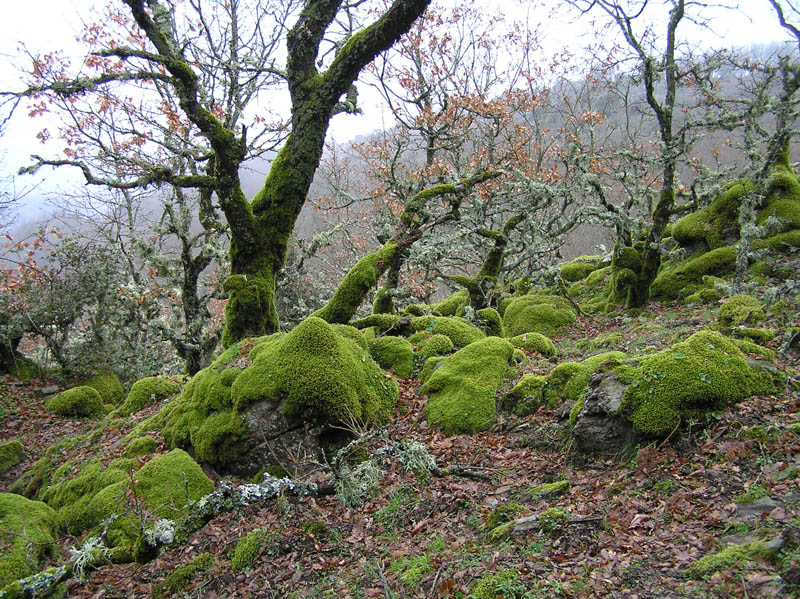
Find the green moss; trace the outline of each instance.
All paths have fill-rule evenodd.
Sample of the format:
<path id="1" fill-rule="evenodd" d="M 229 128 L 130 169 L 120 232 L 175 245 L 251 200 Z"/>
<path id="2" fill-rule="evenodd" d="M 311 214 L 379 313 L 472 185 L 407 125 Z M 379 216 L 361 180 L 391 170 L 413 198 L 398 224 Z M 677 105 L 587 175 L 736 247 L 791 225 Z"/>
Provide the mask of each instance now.
<path id="1" fill-rule="evenodd" d="M 481 577 L 472 589 L 470 596 L 474 599 L 496 599 L 499 597 L 505 599 L 520 599 L 525 595 L 526 587 L 519 579 L 517 572 L 513 570 L 505 570 L 492 575 Z"/>
<path id="2" fill-rule="evenodd" d="M 726 300 L 719 308 L 717 314 L 717 322 L 724 327 L 728 327 L 741 325 L 745 323 L 757 323 L 765 318 L 765 314 L 760 301 L 753 297 L 745 294 L 737 294 Z"/>
<path id="3" fill-rule="evenodd" d="M 511 338 L 510 341 L 513 346 L 522 348 L 526 350 L 536 352 L 546 357 L 551 358 L 557 356 L 557 349 L 551 340 L 544 335 L 534 332 L 529 332 Z"/>
<path id="4" fill-rule="evenodd" d="M 447 360 L 447 356 L 430 356 L 426 361 L 418 376 L 419 380 L 424 383 L 430 378 L 431 374 Z"/>
<path id="5" fill-rule="evenodd" d="M 614 333 L 600 334 L 589 341 L 588 348 L 591 351 L 595 351 L 612 347 L 616 347 L 622 345 L 624 339 L 622 334 L 618 332 Z"/>
<path id="6" fill-rule="evenodd" d="M 699 241 L 705 241 L 708 249 L 716 249 L 738 239 L 739 233 L 738 215 L 740 202 L 748 192 L 752 191 L 754 187 L 751 181 L 744 179 L 740 179 L 727 185 L 722 194 L 703 210 L 692 213 L 682 218 L 674 224 L 672 231 L 672 237 L 682 245 L 687 245 Z"/>
<path id="7" fill-rule="evenodd" d="M 738 495 L 735 499 L 736 503 L 747 505 L 752 503 L 761 498 L 766 497 L 769 495 L 768 491 L 763 487 L 757 484 L 753 484 L 747 491 Z"/>
<path id="8" fill-rule="evenodd" d="M 735 268 L 736 250 L 732 245 L 715 249 L 695 257 L 676 266 L 662 270 L 650 287 L 651 296 L 655 299 L 677 299 L 686 297 L 696 292 L 703 287 L 702 280 L 704 275 L 718 275 L 730 272 Z"/>
<path id="9" fill-rule="evenodd" d="M 562 527 L 566 522 L 568 518 L 565 510 L 561 508 L 551 507 L 539 513 L 538 517 L 538 521 L 542 530 L 547 533 L 553 533 Z"/>
<path id="10" fill-rule="evenodd" d="M 142 465 L 138 458 L 132 457 L 124 457 L 122 458 L 118 458 L 110 462 L 107 467 L 110 470 L 119 470 L 125 473 L 136 472 Z"/>
<path id="11" fill-rule="evenodd" d="M 229 294 L 225 309 L 225 326 L 222 337 L 222 347 L 228 347 L 241 340 L 249 337 L 262 335 L 266 332 L 276 331 L 278 327 L 278 318 L 274 300 L 275 289 L 274 284 L 274 276 L 267 272 L 267 276 L 236 274 L 229 276 L 224 283 L 224 290 Z M 235 253 L 237 247 L 232 243 L 230 252 Z"/>
<path id="12" fill-rule="evenodd" d="M 349 325 L 341 324 L 332 325 L 335 332 L 340 336 L 351 339 L 363 349 L 367 351 L 369 350 L 369 343 L 363 331 Z M 250 357 L 254 359 L 255 355 Z"/>
<path id="13" fill-rule="evenodd" d="M 24 446 L 20 441 L 16 440 L 0 443 L 0 474 L 4 473 L 20 463 L 24 456 Z"/>
<path id="14" fill-rule="evenodd" d="M 159 447 L 160 442 L 151 436 L 143 436 L 135 439 L 126 446 L 123 452 L 123 456 L 128 457 L 144 456 L 152 453 Z"/>
<path id="15" fill-rule="evenodd" d="M 493 308 L 483 308 L 476 311 L 479 321 L 479 325 L 482 331 L 488 336 L 504 337 L 502 318 L 497 310 Z"/>
<path id="16" fill-rule="evenodd" d="M 390 563 L 388 568 L 390 572 L 397 574 L 399 580 L 405 588 L 416 588 L 427 574 L 433 572 L 433 567 L 430 558 L 424 554 L 415 556 L 411 557 L 402 556 L 394 559 Z"/>
<path id="17" fill-rule="evenodd" d="M 507 364 L 513 349 L 508 341 L 495 337 L 490 337 L 471 344 L 455 353 L 439 368 L 433 372 L 418 392 L 429 396 L 426 412 L 428 422 L 448 435 L 486 430 L 491 426 L 496 415 L 495 395 L 503 380 Z"/>
<path id="18" fill-rule="evenodd" d="M 433 356 L 439 356 L 450 353 L 454 348 L 453 342 L 445 335 L 438 334 L 428 337 L 419 347 L 419 354 L 426 358 Z"/>
<path id="19" fill-rule="evenodd" d="M 411 322 L 411 330 L 420 331 L 426 330 L 433 334 L 442 334 L 448 337 L 456 347 L 465 347 L 470 344 L 485 337 L 484 333 L 478 328 L 461 318 L 455 317 L 446 317 L 424 316 L 415 318 Z"/>
<path id="20" fill-rule="evenodd" d="M 536 332 L 547 336 L 551 336 L 562 331 L 577 320 L 575 313 L 569 303 L 562 298 L 556 296 L 538 295 L 527 295 L 514 299 L 506 308 L 503 319 L 504 329 L 509 338 L 530 332 Z"/>
<path id="21" fill-rule="evenodd" d="M 757 541 L 740 545 L 730 546 L 714 554 L 705 556 L 701 558 L 689 566 L 686 571 L 691 578 L 702 578 L 724 569 L 740 565 L 755 559 L 772 559 L 775 554 L 774 550 L 769 550 L 763 542 Z"/>
<path id="22" fill-rule="evenodd" d="M 124 403 L 119 409 L 119 414 L 123 416 L 127 416 L 157 402 L 176 394 L 180 391 L 180 385 L 176 382 L 170 379 L 161 377 L 146 377 L 134 383 Z"/>
<path id="23" fill-rule="evenodd" d="M 260 553 L 271 545 L 275 543 L 274 535 L 263 529 L 259 529 L 249 533 L 238 542 L 235 548 L 231 562 L 231 569 L 235 571 L 243 571 L 252 568 L 256 560 Z"/>
<path id="24" fill-rule="evenodd" d="M 488 531 L 494 530 L 497 526 L 514 520 L 520 513 L 526 511 L 525 507 L 517 503 L 510 502 L 505 504 L 501 504 L 492 509 L 484 521 L 483 528 Z"/>
<path id="25" fill-rule="evenodd" d="M 369 291 L 376 285 L 387 264 L 399 250 L 397 245 L 392 242 L 388 242 L 377 251 L 359 260 L 348 272 L 342 280 L 333 296 L 325 306 L 311 315 L 320 318 L 329 323 L 336 323 L 347 324 L 351 319 Z"/>
<path id="26" fill-rule="evenodd" d="M 60 393 L 48 400 L 45 405 L 47 410 L 56 414 L 69 417 L 98 417 L 104 414 L 102 399 L 100 395 L 94 388 L 85 386 L 79 386 Z"/>
<path id="27" fill-rule="evenodd" d="M 53 557 L 55 553 L 56 529 L 56 515 L 54 510 L 44 503 L 27 499 L 19 495 L 7 493 L 0 493 L 0 588 L 17 580 L 38 572 L 45 557 Z"/>
<path id="28" fill-rule="evenodd" d="M 629 385 L 623 399 L 623 410 L 629 417 L 636 432 L 648 436 L 660 437 L 668 435 L 679 425 L 700 417 L 706 412 L 732 405 L 749 396 L 777 391 L 777 385 L 768 373 L 754 371 L 733 341 L 716 332 L 700 331 L 685 341 L 674 345 L 669 349 L 642 359 L 637 366 L 625 366 L 617 370 L 620 380 Z"/>
<path id="29" fill-rule="evenodd" d="M 737 336 L 750 339 L 760 344 L 764 344 L 772 340 L 777 337 L 778 331 L 774 329 L 764 329 L 745 327 L 738 327 L 731 330 L 731 333 Z"/>
<path id="30" fill-rule="evenodd" d="M 214 556 L 210 553 L 201 553 L 187 564 L 176 567 L 165 579 L 163 582 L 153 585 L 151 593 L 151 599 L 164 599 L 185 589 L 196 576 L 198 573 L 208 571 L 212 569 L 214 565 Z"/>
<path id="31" fill-rule="evenodd" d="M 592 376 L 603 364 L 608 363 L 608 368 L 613 368 L 627 357 L 623 352 L 606 352 L 588 358 L 579 363 L 567 362 L 560 364 L 547 375 L 547 383 L 544 389 L 543 399 L 546 404 L 552 407 L 556 407 L 564 401 L 580 401 L 588 390 L 588 384 Z"/>
<path id="32" fill-rule="evenodd" d="M 547 377 L 531 374 L 525 374 L 515 386 L 510 391 L 504 399 L 504 405 L 518 415 L 523 416 L 529 415 L 535 413 L 544 402 L 544 389 L 547 384 Z"/>
<path id="33" fill-rule="evenodd" d="M 325 523 L 319 520 L 303 520 L 298 525 L 300 530 L 316 539 L 321 540 L 326 538 L 330 535 L 330 531 Z"/>
<path id="34" fill-rule="evenodd" d="M 97 375 L 83 384 L 97 390 L 101 397 L 104 404 L 111 404 L 115 406 L 121 402 L 125 396 L 122 386 L 117 376 L 112 372 L 108 371 Z"/>
<path id="35" fill-rule="evenodd" d="M 443 301 L 436 303 L 430 305 L 431 312 L 436 315 L 441 316 L 455 316 L 461 312 L 465 306 L 469 305 L 469 294 L 466 288 L 453 293 Z"/>
<path id="36" fill-rule="evenodd" d="M 529 493 L 533 498 L 555 497 L 562 495 L 568 491 L 570 487 L 568 480 L 561 480 L 541 485 L 530 489 Z"/>
<path id="37" fill-rule="evenodd" d="M 370 352 L 374 360 L 384 369 L 394 369 L 395 374 L 401 378 L 407 378 L 411 376 L 414 368 L 414 363 L 413 346 L 406 339 L 390 336 L 376 338 L 372 344 Z"/>
<path id="38" fill-rule="evenodd" d="M 560 266 L 561 277 L 568 282 L 575 282 L 584 279 L 590 274 L 596 270 L 602 258 L 601 256 L 581 256 L 569 262 L 565 263 Z"/>
<path id="39" fill-rule="evenodd" d="M 782 252 L 796 248 L 800 248 L 800 228 L 772 236 L 762 240 L 755 240 L 752 245 L 753 249 L 765 249 Z"/>

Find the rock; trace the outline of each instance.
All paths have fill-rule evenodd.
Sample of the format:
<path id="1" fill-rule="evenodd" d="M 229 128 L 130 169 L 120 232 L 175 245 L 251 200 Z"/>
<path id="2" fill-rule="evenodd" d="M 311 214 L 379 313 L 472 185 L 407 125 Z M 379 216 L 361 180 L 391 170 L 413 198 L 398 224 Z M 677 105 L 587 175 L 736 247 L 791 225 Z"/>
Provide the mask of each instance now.
<path id="1" fill-rule="evenodd" d="M 586 453 L 617 453 L 633 438 L 632 425 L 620 414 L 622 399 L 627 386 L 618 380 L 616 373 L 612 372 L 607 374 L 596 376 L 590 381 L 591 390 L 586 394 L 583 407 L 573 430 L 573 437 L 579 450 Z"/>
<path id="2" fill-rule="evenodd" d="M 46 397 L 57 394 L 60 390 L 58 386 L 54 385 L 50 385 L 48 386 L 42 387 L 35 390 L 36 395 L 40 397 Z"/>

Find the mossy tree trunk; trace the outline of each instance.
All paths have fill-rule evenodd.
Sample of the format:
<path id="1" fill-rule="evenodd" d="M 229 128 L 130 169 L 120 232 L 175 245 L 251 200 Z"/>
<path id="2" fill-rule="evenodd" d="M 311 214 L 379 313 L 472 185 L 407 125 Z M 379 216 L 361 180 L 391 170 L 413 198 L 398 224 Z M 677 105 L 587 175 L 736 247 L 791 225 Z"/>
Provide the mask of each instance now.
<path id="1" fill-rule="evenodd" d="M 238 171 L 245 156 L 246 130 L 240 135 L 226 126 L 211 110 L 203 105 L 199 79 L 174 36 L 169 8 L 154 0 L 125 0 L 136 22 L 156 50 L 157 58 L 153 59 L 138 53 L 139 58 L 147 58 L 167 71 L 183 112 L 208 140 L 213 154 L 213 187 L 229 225 L 231 236 L 231 275 L 224 285 L 229 295 L 222 345 L 227 345 L 245 337 L 261 335 L 276 331 L 279 325 L 275 299 L 276 278 L 285 261 L 289 239 L 320 160 L 329 122 L 335 113 L 355 108 L 340 100 L 349 90 L 363 67 L 402 36 L 427 7 L 431 0 L 395 0 L 375 22 L 356 33 L 340 48 L 327 70 L 319 72 L 316 62 L 324 36 L 343 4 L 343 0 L 307 0 L 295 24 L 288 33 L 286 77 L 292 102 L 292 116 L 289 136 L 273 162 L 263 187 L 251 201 L 244 195 Z M 116 55 L 130 54 L 127 49 L 118 51 Z"/>
<path id="2" fill-rule="evenodd" d="M 477 232 L 481 236 L 493 240 L 493 246 L 487 254 L 478 273 L 473 277 L 455 275 L 448 278 L 466 289 L 469 294 L 470 306 L 476 310 L 485 308 L 489 306 L 490 290 L 496 285 L 498 276 L 503 266 L 510 233 L 524 220 L 524 215 L 515 215 L 506 222 L 502 231 L 495 231 L 487 229 L 483 229 Z"/>
<path id="3" fill-rule="evenodd" d="M 430 229 L 445 222 L 458 218 L 458 211 L 463 195 L 470 191 L 475 185 L 500 176 L 501 172 L 495 171 L 483 171 L 456 184 L 439 184 L 420 191 L 407 201 L 393 236 L 378 250 L 362 258 L 346 274 L 333 296 L 324 307 L 313 314 L 330 323 L 347 323 L 351 320 L 371 289 L 375 287 L 383 274 L 388 270 L 398 276 L 408 249 Z M 441 196 L 450 196 L 450 210 L 438 218 L 433 218 L 426 208 L 431 199 Z M 379 291 L 385 294 L 391 291 L 385 287 Z M 398 279 L 394 279 L 395 287 Z"/>

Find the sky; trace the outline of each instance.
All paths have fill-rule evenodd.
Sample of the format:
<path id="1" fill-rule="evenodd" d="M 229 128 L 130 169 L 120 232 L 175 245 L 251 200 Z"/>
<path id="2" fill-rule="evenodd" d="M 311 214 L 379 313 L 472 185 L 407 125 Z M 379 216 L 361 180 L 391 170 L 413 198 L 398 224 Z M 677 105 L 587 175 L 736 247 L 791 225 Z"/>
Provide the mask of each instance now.
<path id="1" fill-rule="evenodd" d="M 72 3 L 61 0 L 29 0 L 7 4 L 0 22 L 0 89 L 18 89 L 18 72 L 30 68 L 30 61 L 22 50 L 22 44 L 31 54 L 59 49 L 79 63 L 82 55 L 75 38 L 85 19 L 91 21 L 91 8 L 103 4 L 94 0 L 78 0 Z M 766 0 L 743 0 L 735 4 L 745 8 L 717 11 L 712 30 L 688 29 L 689 38 L 697 43 L 718 46 L 744 46 L 781 40 L 785 38 Z M 507 15 L 536 24 L 545 21 L 546 46 L 555 52 L 566 44 L 573 44 L 581 37 L 575 33 L 586 29 L 585 20 L 579 22 L 562 10 L 552 15 L 550 11 L 560 0 L 540 0 L 536 3 L 517 0 L 478 0 L 489 11 L 501 11 Z M 37 153 L 55 157 L 60 151 L 59 143 L 51 143 L 43 147 L 34 135 L 46 123 L 28 118 L 26 110 L 18 110 L 0 141 L 0 175 L 6 179 L 29 162 L 30 154 Z M 49 168 L 36 175 L 15 178 L 15 189 L 19 192 L 30 191 L 25 199 L 24 215 L 30 215 L 33 207 L 41 205 L 42 199 L 49 195 L 56 195 L 66 188 L 77 189 L 81 188 L 81 179 L 77 172 L 55 174 Z M 387 116 L 378 109 L 367 110 L 363 116 L 340 115 L 335 118 L 329 135 L 340 142 L 384 127 Z M 458 0 L 434 0 L 434 3 L 456 2 Z"/>

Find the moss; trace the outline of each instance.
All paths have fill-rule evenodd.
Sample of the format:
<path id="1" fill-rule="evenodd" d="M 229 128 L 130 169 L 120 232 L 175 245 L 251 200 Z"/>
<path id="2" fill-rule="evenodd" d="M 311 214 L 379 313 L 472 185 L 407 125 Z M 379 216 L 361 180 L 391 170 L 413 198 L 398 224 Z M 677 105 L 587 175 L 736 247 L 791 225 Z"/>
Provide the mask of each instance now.
<path id="1" fill-rule="evenodd" d="M 735 336 L 748 338 L 762 345 L 772 340 L 777 337 L 778 331 L 774 329 L 765 329 L 746 327 L 736 327 L 730 332 Z"/>
<path id="2" fill-rule="evenodd" d="M 431 356 L 426 361 L 418 376 L 419 380 L 423 383 L 429 379 L 432 373 L 447 361 L 447 357 L 443 356 Z"/>
<path id="3" fill-rule="evenodd" d="M 439 356 L 450 353 L 454 347 L 453 343 L 447 335 L 437 334 L 431 336 L 419 345 L 419 354 L 426 358 L 433 356 Z"/>
<path id="4" fill-rule="evenodd" d="M 622 334 L 618 332 L 614 333 L 600 334 L 589 341 L 588 348 L 591 351 L 595 351 L 612 347 L 616 347 L 622 345 L 624 339 Z"/>
<path id="5" fill-rule="evenodd" d="M 502 383 L 506 368 L 513 348 L 509 342 L 498 337 L 489 337 L 471 344 L 455 353 L 439 368 L 435 370 L 418 392 L 429 396 L 425 414 L 429 423 L 449 435 L 487 430 L 493 424 L 496 413 L 495 394 Z"/>
<path id="6" fill-rule="evenodd" d="M 569 262 L 565 263 L 560 266 L 561 277 L 568 282 L 575 282 L 584 279 L 590 274 L 596 270 L 602 258 L 601 256 L 581 256 Z"/>
<path id="7" fill-rule="evenodd" d="M 146 435 L 135 439 L 126 446 L 123 452 L 123 456 L 128 457 L 144 456 L 152 453 L 159 447 L 160 442 L 153 437 Z"/>
<path id="8" fill-rule="evenodd" d="M 547 383 L 544 389 L 544 400 L 547 405 L 554 407 L 565 401 L 578 401 L 582 399 L 588 389 L 588 384 L 592 376 L 602 365 L 607 363 L 607 368 L 613 368 L 626 358 L 625 353 L 612 351 L 595 355 L 588 358 L 579 363 L 567 362 L 560 364 L 547 375 Z"/>
<path id="9" fill-rule="evenodd" d="M 330 531 L 325 523 L 319 520 L 302 520 L 298 526 L 300 530 L 314 538 L 320 540 L 327 538 L 330 533 Z"/>
<path id="10" fill-rule="evenodd" d="M 509 522 L 515 519 L 515 517 L 527 509 L 518 503 L 510 502 L 508 503 L 499 505 L 492 509 L 484 521 L 483 526 L 484 530 L 491 531 L 501 524 Z"/>
<path id="11" fill-rule="evenodd" d="M 311 315 L 320 318 L 329 323 L 336 323 L 347 324 L 351 319 L 363 301 L 367 294 L 377 283 L 387 264 L 400 249 L 395 243 L 390 241 L 385 244 L 377 251 L 359 260 L 348 272 L 342 280 L 333 296 L 325 306 Z"/>
<path id="12" fill-rule="evenodd" d="M 275 541 L 274 536 L 266 530 L 262 529 L 258 529 L 249 533 L 238 542 L 235 548 L 231 562 L 231 569 L 235 571 L 243 571 L 252 568 L 258 555 L 267 547 Z"/>
<path id="13" fill-rule="evenodd" d="M 210 553 L 202 553 L 187 564 L 176 567 L 165 579 L 163 582 L 153 585 L 151 593 L 151 599 L 163 599 L 181 591 L 186 588 L 198 573 L 208 571 L 212 569 L 214 565 L 214 556 Z"/>
<path id="14" fill-rule="evenodd" d="M 547 377 L 533 374 L 525 374 L 520 380 L 509 392 L 504 399 L 504 406 L 511 410 L 516 414 L 520 416 L 525 416 L 535 413 L 544 402 L 544 389 L 547 383 Z"/>
<path id="15" fill-rule="evenodd" d="M 97 390 L 101 397 L 104 404 L 111 404 L 115 406 L 119 404 L 125 397 L 122 386 L 117 376 L 113 372 L 109 371 L 97 375 L 83 384 Z"/>
<path id="16" fill-rule="evenodd" d="M 612 272 L 611 266 L 607 266 L 593 271 L 584 279 L 571 284 L 568 291 L 571 296 L 581 297 L 585 295 L 594 295 L 605 290 Z"/>
<path id="17" fill-rule="evenodd" d="M 24 456 L 24 446 L 20 441 L 16 440 L 0 443 L 0 474 L 4 473 L 20 463 Z"/>
<path id="18" fill-rule="evenodd" d="M 110 461 L 107 467 L 110 470 L 119 470 L 125 473 L 136 472 L 143 464 L 135 457 L 123 457 Z"/>
<path id="19" fill-rule="evenodd" d="M 693 578 L 702 578 L 710 575 L 720 570 L 739 565 L 755 559 L 772 559 L 776 553 L 770 549 L 762 542 L 756 541 L 740 545 L 730 546 L 714 554 L 705 556 L 701 558 L 689 566 L 686 571 L 687 575 Z"/>
<path id="20" fill-rule="evenodd" d="M 528 361 L 528 357 L 522 349 L 515 347 L 512 354 L 512 363 L 519 365 Z"/>
<path id="21" fill-rule="evenodd" d="M 370 352 L 374 360 L 384 369 L 394 369 L 395 374 L 401 378 L 407 378 L 411 376 L 414 368 L 414 363 L 413 346 L 406 340 L 402 338 L 390 336 L 378 337 L 372 344 Z"/>
<path id="22" fill-rule="evenodd" d="M 651 296 L 655 299 L 677 299 L 689 296 L 703 287 L 702 280 L 704 275 L 718 275 L 730 272 L 734 269 L 736 258 L 736 248 L 732 246 L 727 246 L 715 249 L 695 257 L 676 266 L 662 270 L 656 278 L 650 288 Z"/>
<path id="23" fill-rule="evenodd" d="M 170 379 L 161 377 L 146 377 L 134 383 L 124 403 L 119 409 L 119 414 L 123 416 L 127 416 L 157 402 L 176 394 L 180 391 L 180 385 L 176 382 Z"/>
<path id="24" fill-rule="evenodd" d="M 757 299 L 751 296 L 744 294 L 737 294 L 726 300 L 719 308 L 717 314 L 717 322 L 724 327 L 737 326 L 746 323 L 757 323 L 765 318 L 763 307 Z"/>
<path id="25" fill-rule="evenodd" d="M 569 490 L 570 486 L 569 482 L 566 480 L 562 480 L 540 485 L 529 490 L 529 494 L 535 498 L 556 497 L 565 493 Z"/>
<path id="26" fill-rule="evenodd" d="M 413 317 L 422 316 L 430 313 L 430 309 L 427 305 L 423 304 L 410 304 L 404 308 L 402 312 L 404 316 Z"/>
<path id="27" fill-rule="evenodd" d="M 497 310 L 493 308 L 483 308 L 476 311 L 479 321 L 479 326 L 484 333 L 488 336 L 504 337 L 502 318 Z"/>
<path id="28" fill-rule="evenodd" d="M 511 338 L 510 341 L 513 346 L 522 348 L 529 351 L 533 351 L 549 358 L 555 357 L 557 353 L 556 347 L 550 339 L 544 335 L 534 332 L 529 332 Z"/>
<path id="29" fill-rule="evenodd" d="M 430 309 L 433 314 L 440 316 L 455 316 L 461 312 L 465 306 L 469 305 L 469 294 L 466 288 L 453 293 L 446 299 L 430 305 Z"/>
<path id="30" fill-rule="evenodd" d="M 796 175 L 788 165 L 777 165 L 773 170 L 767 185 L 766 201 L 764 207 L 758 212 L 757 224 L 764 225 L 769 217 L 775 217 L 780 220 L 783 232 L 793 229 L 800 229 L 800 183 Z"/>
<path id="31" fill-rule="evenodd" d="M 369 351 L 369 344 L 363 331 L 349 325 L 339 324 L 333 324 L 333 328 L 337 335 L 350 339 L 360 346 L 363 350 Z M 255 355 L 250 357 L 254 359 Z"/>
<path id="32" fill-rule="evenodd" d="M 252 481 L 255 484 L 261 484 L 264 480 L 265 475 L 280 479 L 283 478 L 292 478 L 292 473 L 282 466 L 276 465 L 271 465 L 260 470 L 257 474 L 253 476 Z"/>
<path id="33" fill-rule="evenodd" d="M 683 301 L 687 305 L 695 303 L 714 304 L 718 302 L 722 297 L 722 293 L 713 288 L 705 287 L 685 297 Z"/>
<path id="34" fill-rule="evenodd" d="M 676 344 L 669 349 L 642 359 L 637 366 L 625 366 L 616 370 L 620 380 L 628 385 L 623 400 L 623 411 L 630 419 L 636 432 L 646 436 L 661 437 L 668 435 L 679 425 L 700 417 L 705 412 L 730 406 L 749 396 L 777 391 L 777 385 L 768 373 L 755 371 L 732 340 L 712 331 L 699 331 L 683 342 Z"/>
<path id="35" fill-rule="evenodd" d="M 98 417 L 104 414 L 102 399 L 100 395 L 94 388 L 85 386 L 79 386 L 60 393 L 48 400 L 45 405 L 47 410 L 59 415 L 69 417 Z"/>
<path id="36" fill-rule="evenodd" d="M 224 290 L 229 294 L 225 309 L 225 326 L 222 337 L 222 345 L 226 348 L 243 339 L 254 336 L 259 336 L 278 329 L 278 317 L 274 302 L 274 276 L 265 276 L 238 274 L 233 274 L 227 278 L 224 284 Z M 231 253 L 235 252 L 235 244 L 231 244 Z"/>
<path id="37" fill-rule="evenodd" d="M 526 590 L 524 585 L 520 582 L 517 572 L 513 570 L 506 570 L 492 575 L 481 577 L 472 589 L 470 596 L 474 599 L 496 599 L 500 597 L 504 599 L 520 599 L 524 595 Z"/>
<path id="38" fill-rule="evenodd" d="M 433 567 L 430 559 L 427 555 L 423 554 L 411 557 L 403 556 L 393 559 L 390 563 L 388 568 L 390 572 L 397 574 L 400 582 L 407 588 L 416 588 L 427 574 L 433 572 Z"/>
<path id="39" fill-rule="evenodd" d="M 544 532 L 548 533 L 552 533 L 558 530 L 565 524 L 568 519 L 566 511 L 561 508 L 551 507 L 539 513 L 538 518 L 539 525 Z"/>
<path id="40" fill-rule="evenodd" d="M 560 297 L 543 295 L 528 295 L 514 299 L 506 308 L 503 319 L 504 329 L 509 338 L 530 332 L 536 332 L 547 336 L 551 336 L 562 331 L 577 320 L 575 313 L 567 301 Z"/>
<path id="41" fill-rule="evenodd" d="M 45 557 L 53 557 L 55 553 L 54 544 L 56 540 L 56 515 L 54 509 L 39 501 L 32 501 L 16 494 L 0 493 L 0 588 L 17 580 L 38 572 Z"/>
<path id="42" fill-rule="evenodd" d="M 728 184 L 721 195 L 712 202 L 707 208 L 687 215 L 675 223 L 672 230 L 672 237 L 682 245 L 688 245 L 698 241 L 704 241 L 709 249 L 715 249 L 728 244 L 738 239 L 739 233 L 738 215 L 740 203 L 746 194 L 754 188 L 751 181 L 744 179 L 739 179 Z"/>
<path id="43" fill-rule="evenodd" d="M 416 331 L 421 331 L 426 330 L 433 334 L 442 334 L 448 337 L 456 347 L 465 347 L 470 344 L 485 337 L 484 333 L 478 328 L 461 318 L 455 317 L 446 317 L 425 316 L 414 318 L 411 323 L 411 328 Z"/>
<path id="44" fill-rule="evenodd" d="M 753 249 L 767 249 L 773 251 L 784 252 L 796 248 L 800 248 L 800 227 L 787 232 L 774 235 L 762 240 L 755 240 L 752 245 Z"/>

